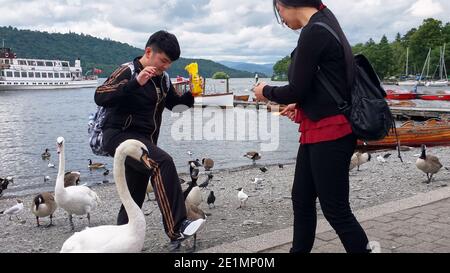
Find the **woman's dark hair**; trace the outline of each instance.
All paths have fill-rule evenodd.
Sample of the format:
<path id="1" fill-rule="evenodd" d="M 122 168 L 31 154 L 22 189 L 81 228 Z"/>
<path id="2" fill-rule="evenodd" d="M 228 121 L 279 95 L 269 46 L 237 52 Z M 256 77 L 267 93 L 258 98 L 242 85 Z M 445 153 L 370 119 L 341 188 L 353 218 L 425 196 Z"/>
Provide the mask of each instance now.
<path id="1" fill-rule="evenodd" d="M 273 7 L 277 21 L 282 24 L 284 24 L 276 6 L 277 3 L 285 7 L 314 7 L 318 9 L 328 18 L 331 23 L 330 26 L 338 35 L 341 41 L 344 50 L 347 67 L 347 77 L 348 83 L 352 83 L 354 75 L 354 60 L 352 50 L 350 45 L 337 19 L 330 9 L 326 8 L 323 4 L 321 0 L 273 0 Z"/>
<path id="2" fill-rule="evenodd" d="M 169 57 L 172 62 L 178 60 L 180 56 L 180 48 L 176 36 L 166 31 L 161 30 L 151 35 L 147 42 L 146 47 L 151 47 L 154 51 L 159 53 L 163 52 Z"/>

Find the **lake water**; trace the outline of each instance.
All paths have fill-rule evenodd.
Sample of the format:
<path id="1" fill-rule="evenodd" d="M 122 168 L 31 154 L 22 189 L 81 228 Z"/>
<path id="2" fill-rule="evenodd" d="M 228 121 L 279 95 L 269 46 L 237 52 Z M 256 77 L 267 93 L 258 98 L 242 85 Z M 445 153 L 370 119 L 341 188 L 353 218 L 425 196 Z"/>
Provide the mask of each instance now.
<path id="1" fill-rule="evenodd" d="M 103 171 L 88 171 L 88 158 L 93 161 L 106 163 L 108 168 L 112 168 L 112 158 L 94 156 L 89 147 L 87 130 L 88 116 L 96 110 L 96 106 L 94 102 L 94 87 L 85 89 L 51 90 L 19 91 L 0 91 L 0 177 L 13 176 L 15 184 L 10 184 L 8 188 L 4 193 L 5 197 L 53 190 L 57 174 L 58 160 L 56 149 L 56 137 L 61 136 L 65 137 L 66 149 L 66 170 L 76 170 L 81 172 L 82 183 L 95 184 L 104 181 Z M 179 172 L 184 173 L 188 172 L 187 161 L 194 158 L 212 157 L 215 161 L 215 169 L 221 169 L 238 167 L 250 165 L 252 161 L 242 156 L 248 151 L 252 150 L 261 151 L 261 144 L 268 141 L 251 138 L 252 132 L 247 132 L 244 139 L 236 137 L 228 140 L 222 140 L 215 138 L 192 140 L 177 140 L 173 133 L 173 123 L 180 119 L 172 116 L 171 111 L 165 110 L 163 116 L 163 122 L 158 145 L 172 156 Z M 275 118 L 279 120 L 277 128 L 271 128 L 273 132 L 278 131 L 279 145 L 274 151 L 262 151 L 262 158 L 258 163 L 263 164 L 284 163 L 291 162 L 295 159 L 298 147 L 298 126 L 286 118 L 279 118 L 261 109 L 260 114 L 265 115 L 269 121 Z M 255 79 L 229 79 L 230 90 L 238 94 L 250 94 L 249 90 Z M 222 92 L 225 88 L 225 81 L 207 79 L 207 92 Z M 45 148 L 49 148 L 51 155 L 50 162 L 55 164 L 55 168 L 48 168 L 48 162 L 41 159 L 41 155 Z M 192 130 L 201 130 L 202 126 L 194 124 Z M 47 174 L 52 179 L 45 183 L 44 178 Z M 282 82 L 270 83 L 278 86 L 286 83 Z M 112 181 L 112 171 L 107 180 Z M 192 157 L 188 156 L 187 151 L 192 151 Z M 203 121 L 212 120 L 205 117 Z M 269 79 L 261 79 L 269 83 Z M 250 127 L 256 127 L 252 123 Z M 103 82 L 104 78 L 98 81 Z"/>
<path id="2" fill-rule="evenodd" d="M 85 89 L 20 91 L 0 91 L 0 177 L 13 176 L 16 184 L 11 184 L 4 193 L 5 197 L 53 190 L 57 172 L 58 160 L 56 149 L 56 137 L 63 136 L 66 142 L 66 170 L 76 170 L 81 172 L 82 183 L 95 184 L 104 181 L 103 171 L 88 171 L 88 159 L 98 162 L 106 163 L 108 168 L 112 167 L 112 158 L 94 156 L 89 147 L 87 130 L 88 116 L 97 109 L 93 99 L 95 88 Z M 251 161 L 242 155 L 251 150 L 261 151 L 261 144 L 268 143 L 267 139 L 263 139 L 259 133 L 255 133 L 263 122 L 256 124 L 249 121 L 245 129 L 236 125 L 242 116 L 235 117 L 235 127 L 231 128 L 234 137 L 228 138 L 224 132 L 222 139 L 206 134 L 213 127 L 211 124 L 212 116 L 203 117 L 203 124 L 192 117 L 191 132 L 192 140 L 179 140 L 174 128 L 176 122 L 180 123 L 180 118 L 172 116 L 170 110 L 163 113 L 163 121 L 158 145 L 172 156 L 179 172 L 184 173 L 188 172 L 187 161 L 194 158 L 212 157 L 215 161 L 215 169 L 233 168 L 251 165 Z M 299 143 L 298 125 L 285 118 L 280 118 L 261 109 L 259 119 L 265 116 L 268 122 L 276 120 L 274 128 L 269 124 L 271 134 L 276 136 L 276 149 L 269 151 L 262 151 L 262 159 L 257 163 L 264 164 L 289 163 L 295 160 Z M 255 79 L 229 79 L 230 90 L 237 94 L 251 94 L 250 90 Z M 207 92 L 223 92 L 225 88 L 225 81 L 207 79 Z M 418 101 L 419 106 L 442 107 L 450 108 L 450 102 L 430 102 Z M 41 159 L 41 153 L 48 147 L 52 155 L 50 161 L 57 168 L 48 168 L 48 162 Z M 272 85 L 283 85 L 287 82 L 272 82 L 268 79 L 260 79 Z M 45 183 L 44 178 L 47 174 L 52 179 Z M 241 111 L 255 113 L 255 108 Z M 108 180 L 112 182 L 112 172 L 109 173 Z M 394 86 L 386 86 L 386 88 L 399 88 Z M 191 151 L 193 155 L 189 156 L 187 151 Z M 195 113 L 194 109 L 186 113 Z M 419 87 L 419 92 L 424 91 Z M 224 126 L 225 130 L 231 129 Z"/>

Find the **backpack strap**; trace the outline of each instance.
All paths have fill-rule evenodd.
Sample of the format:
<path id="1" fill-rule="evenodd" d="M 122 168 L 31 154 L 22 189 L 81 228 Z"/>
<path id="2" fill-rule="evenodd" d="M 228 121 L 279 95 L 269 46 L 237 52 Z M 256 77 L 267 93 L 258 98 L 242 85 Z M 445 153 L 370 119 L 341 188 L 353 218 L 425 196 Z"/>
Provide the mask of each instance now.
<path id="1" fill-rule="evenodd" d="M 316 22 L 312 24 L 314 25 L 318 25 L 323 27 L 329 31 L 336 39 L 340 45 L 342 45 L 341 41 L 339 37 L 335 31 L 327 24 L 323 22 Z"/>

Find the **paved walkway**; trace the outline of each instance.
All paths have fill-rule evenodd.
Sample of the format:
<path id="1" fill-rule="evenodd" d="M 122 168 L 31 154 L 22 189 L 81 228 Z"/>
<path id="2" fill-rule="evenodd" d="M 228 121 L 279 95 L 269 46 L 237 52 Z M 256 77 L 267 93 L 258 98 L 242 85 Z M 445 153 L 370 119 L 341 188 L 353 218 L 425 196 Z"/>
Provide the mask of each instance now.
<path id="1" fill-rule="evenodd" d="M 355 215 L 365 229 L 370 241 L 376 241 L 382 253 L 450 253 L 450 187 L 440 189 L 426 193 L 421 193 L 409 198 L 380 205 L 355 212 Z M 206 253 L 288 253 L 292 240 L 292 226 L 285 229 L 262 235 L 200 251 Z M 335 232 L 324 219 L 319 219 L 317 227 L 317 233 L 313 253 L 334 253 L 345 252 Z"/>

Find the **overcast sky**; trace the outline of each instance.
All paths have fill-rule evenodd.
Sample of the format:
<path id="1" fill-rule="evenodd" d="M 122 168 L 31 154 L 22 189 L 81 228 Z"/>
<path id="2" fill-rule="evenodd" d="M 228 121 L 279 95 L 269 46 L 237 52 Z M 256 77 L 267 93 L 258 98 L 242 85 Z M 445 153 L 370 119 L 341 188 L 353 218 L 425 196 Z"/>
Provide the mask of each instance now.
<path id="1" fill-rule="evenodd" d="M 150 34 L 161 29 L 174 33 L 179 39 L 183 57 L 211 59 L 217 61 L 223 60 L 262 63 L 272 63 L 289 54 L 295 46 L 299 34 L 277 23 L 272 10 L 272 0 L 97 0 L 0 0 L 0 25 L 35 30 L 66 33 L 70 31 L 88 34 L 101 38 L 108 38 L 130 44 L 139 48 L 143 48 Z M 324 2 L 336 15 L 348 36 L 351 43 L 365 42 L 371 37 L 377 42 L 385 33 L 391 41 L 397 32 L 404 34 L 413 27 L 418 27 L 425 18 L 432 17 L 446 22 L 450 22 L 450 0 L 330 0 Z"/>

